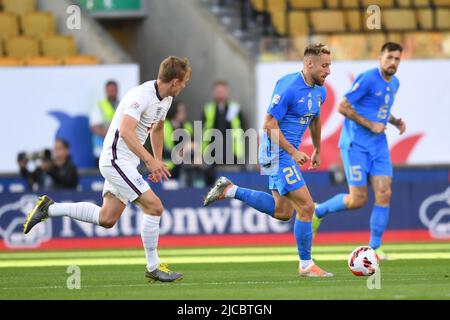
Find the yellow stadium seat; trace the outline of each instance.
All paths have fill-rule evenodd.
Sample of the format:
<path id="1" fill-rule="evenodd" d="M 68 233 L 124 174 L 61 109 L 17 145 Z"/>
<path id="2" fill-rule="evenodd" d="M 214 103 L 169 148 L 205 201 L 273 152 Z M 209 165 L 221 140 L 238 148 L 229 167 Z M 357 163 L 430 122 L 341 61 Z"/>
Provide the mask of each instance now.
<path id="1" fill-rule="evenodd" d="M 307 35 L 309 32 L 307 17 L 306 13 L 301 11 L 291 11 L 289 14 L 289 21 L 290 35 L 294 37 L 301 35 Z"/>
<path id="2" fill-rule="evenodd" d="M 25 13 L 36 11 L 36 0 L 3 0 L 3 7 L 4 11 L 14 13 L 18 15 L 21 15 Z"/>
<path id="3" fill-rule="evenodd" d="M 359 8 L 359 0 L 342 0 L 342 7 L 345 8 Z"/>
<path id="4" fill-rule="evenodd" d="M 420 27 L 423 30 L 431 30 L 433 27 L 433 14 L 432 9 L 418 9 L 417 12 L 417 16 Z"/>
<path id="5" fill-rule="evenodd" d="M 272 23 L 275 28 L 276 31 L 281 35 L 286 35 L 287 32 L 286 27 L 286 19 L 287 13 L 285 12 L 274 12 L 276 13 L 271 13 L 271 17 Z"/>
<path id="6" fill-rule="evenodd" d="M 41 38 L 45 36 L 52 35 L 56 33 L 56 20 L 54 15 L 50 12 L 45 12 L 39 11 L 41 12 L 37 12 L 27 13 L 22 16 L 20 20 L 22 30 L 24 34 Z"/>
<path id="7" fill-rule="evenodd" d="M 6 13 L 0 12 L 0 40 L 5 39 L 12 36 L 17 36 L 19 32 L 18 23 L 16 15 L 11 13 Z"/>
<path id="8" fill-rule="evenodd" d="M 266 0 L 267 2 L 268 12 L 272 13 L 283 12 L 287 10 L 287 0 Z"/>
<path id="9" fill-rule="evenodd" d="M 251 3 L 253 7 L 256 11 L 262 12 L 265 11 L 264 4 L 264 0 L 251 0 Z"/>
<path id="10" fill-rule="evenodd" d="M 344 34 L 340 35 L 334 35 L 330 37 L 330 42 L 329 44 L 333 59 L 344 60 L 350 60 L 361 59 L 365 57 L 367 49 L 366 46 L 366 37 L 362 34 Z"/>
<path id="11" fill-rule="evenodd" d="M 62 63 L 61 59 L 52 57 L 44 56 L 36 56 L 34 57 L 28 57 L 25 61 L 25 65 L 30 66 L 57 66 L 62 64 Z"/>
<path id="12" fill-rule="evenodd" d="M 403 41 L 403 34 L 401 33 L 396 32 L 392 32 L 387 34 L 387 38 L 386 40 L 391 42 L 395 42 L 401 44 Z"/>
<path id="13" fill-rule="evenodd" d="M 3 57 L 5 55 L 3 42 L 4 41 L 0 40 L 0 57 Z"/>
<path id="14" fill-rule="evenodd" d="M 275 13 L 283 11 L 286 11 L 287 7 L 287 0 L 251 0 L 251 3 L 255 10 L 261 12 Z"/>
<path id="15" fill-rule="evenodd" d="M 436 14 L 436 25 L 437 29 L 442 30 L 450 30 L 450 8 L 446 9 L 437 9 Z"/>
<path id="16" fill-rule="evenodd" d="M 339 1 L 341 0 L 326 0 L 326 4 L 327 8 L 337 8 L 339 5 Z"/>
<path id="17" fill-rule="evenodd" d="M 38 41 L 32 37 L 28 36 L 19 36 L 10 38 L 5 41 L 5 47 L 7 55 L 11 57 L 21 58 L 23 59 L 32 56 L 39 56 L 39 48 Z"/>
<path id="18" fill-rule="evenodd" d="M 362 0 L 362 4 L 364 8 L 366 8 L 371 5 L 376 5 L 380 7 L 381 8 L 390 8 L 394 6 L 394 0 Z"/>
<path id="19" fill-rule="evenodd" d="M 64 57 L 63 62 L 66 65 L 95 65 L 100 63 L 100 61 L 98 57 L 89 55 L 76 55 L 72 56 L 68 56 Z"/>
<path id="20" fill-rule="evenodd" d="M 347 24 L 349 31 L 360 31 L 361 29 L 361 22 L 362 24 L 361 15 L 359 11 L 360 10 L 354 10 L 350 9 L 345 11 L 346 24 Z"/>
<path id="21" fill-rule="evenodd" d="M 367 50 L 368 54 L 367 58 L 372 59 L 376 59 L 380 54 L 381 49 L 383 45 L 386 41 L 386 37 L 385 34 L 377 32 L 377 33 L 370 32 L 365 34 L 366 38 L 367 46 Z"/>
<path id="22" fill-rule="evenodd" d="M 13 57 L 0 57 L 0 67 L 8 67 L 23 66 L 23 60 L 19 58 Z"/>
<path id="23" fill-rule="evenodd" d="M 443 33 L 439 32 L 412 32 L 405 34 L 405 46 L 413 53 L 412 57 L 417 58 L 441 58 L 445 57 L 442 46 L 443 37 Z"/>
<path id="24" fill-rule="evenodd" d="M 432 0 L 433 4 L 438 7 L 450 7 L 450 0 Z"/>
<path id="25" fill-rule="evenodd" d="M 310 16 L 314 32 L 318 33 L 325 32 L 323 33 L 330 32 L 342 32 L 346 30 L 345 25 L 343 12 L 339 10 L 321 10 L 317 11 L 311 11 Z"/>
<path id="26" fill-rule="evenodd" d="M 41 43 L 43 54 L 47 56 L 62 58 L 66 56 L 75 55 L 76 53 L 76 46 L 74 38 L 72 36 L 64 35 L 55 35 L 44 38 Z"/>
<path id="27" fill-rule="evenodd" d="M 412 0 L 397 0 L 398 5 L 401 7 L 411 7 L 412 3 L 411 4 Z"/>
<path id="28" fill-rule="evenodd" d="M 319 9 L 323 8 L 323 6 L 322 1 L 314 0 L 290 0 L 290 5 L 291 3 L 292 8 L 299 9 Z"/>
<path id="29" fill-rule="evenodd" d="M 382 18 L 382 24 L 385 29 L 391 31 L 416 30 L 417 28 L 416 17 L 413 9 L 384 9 L 381 16 Z"/>
<path id="30" fill-rule="evenodd" d="M 430 1 L 428 0 L 413 0 L 415 8 L 416 7 L 429 7 L 430 3 Z"/>

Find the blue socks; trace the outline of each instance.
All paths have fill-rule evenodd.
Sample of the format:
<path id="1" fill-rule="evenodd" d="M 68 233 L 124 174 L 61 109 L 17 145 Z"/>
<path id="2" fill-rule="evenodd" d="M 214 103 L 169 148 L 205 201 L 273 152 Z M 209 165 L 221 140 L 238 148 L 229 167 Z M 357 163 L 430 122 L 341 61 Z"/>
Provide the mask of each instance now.
<path id="1" fill-rule="evenodd" d="M 318 218 L 322 218 L 331 213 L 333 213 L 345 210 L 346 208 L 344 204 L 344 200 L 345 194 L 338 194 L 332 198 L 318 205 L 316 209 L 315 210 L 316 215 Z"/>
<path id="2" fill-rule="evenodd" d="M 275 201 L 272 195 L 264 192 L 258 191 L 237 187 L 237 189 L 234 198 L 240 200 L 244 202 L 253 208 L 259 211 L 267 214 L 273 217 L 275 212 Z"/>
<path id="3" fill-rule="evenodd" d="M 374 249 L 378 249 L 381 245 L 381 239 L 384 232 L 387 226 L 388 221 L 389 217 L 389 207 L 383 207 L 375 204 L 372 211 L 370 221 L 370 231 L 371 229 L 370 246 Z M 341 211 L 346 210 L 344 203 L 345 194 L 338 194 L 332 198 L 322 203 L 315 208 L 315 213 L 318 218 L 323 218 L 329 214 Z"/>
<path id="4" fill-rule="evenodd" d="M 312 222 L 303 222 L 297 219 L 296 217 L 294 225 L 294 233 L 297 245 L 298 253 L 301 260 L 311 260 L 312 233 Z"/>
<path id="5" fill-rule="evenodd" d="M 376 205 L 374 205 L 371 215 L 370 222 L 371 237 L 370 238 L 370 244 L 369 244 L 371 248 L 376 249 L 381 246 L 381 239 L 384 232 L 387 226 L 389 218 L 389 207 L 383 207 Z"/>
<path id="6" fill-rule="evenodd" d="M 275 210 L 275 202 L 273 197 L 268 193 L 237 187 L 237 189 L 234 198 L 242 201 L 257 210 L 273 217 Z M 312 222 L 303 222 L 295 218 L 294 229 L 294 235 L 296 240 L 299 257 L 303 261 L 311 260 L 312 232 Z"/>

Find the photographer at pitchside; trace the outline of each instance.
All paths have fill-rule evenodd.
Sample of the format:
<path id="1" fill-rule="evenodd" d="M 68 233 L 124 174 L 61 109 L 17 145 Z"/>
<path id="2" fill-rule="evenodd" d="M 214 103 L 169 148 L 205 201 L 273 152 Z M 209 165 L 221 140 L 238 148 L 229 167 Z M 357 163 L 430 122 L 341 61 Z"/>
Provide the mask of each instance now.
<path id="1" fill-rule="evenodd" d="M 68 142 L 62 139 L 56 139 L 54 145 L 53 152 L 53 156 L 51 150 L 47 150 L 30 154 L 22 153 L 18 154 L 18 162 L 20 170 L 20 175 L 26 180 L 30 190 L 37 191 L 43 191 L 67 189 L 76 189 L 78 184 L 78 174 L 77 169 L 71 159 Z M 36 169 L 30 171 L 28 167 L 30 161 Z"/>

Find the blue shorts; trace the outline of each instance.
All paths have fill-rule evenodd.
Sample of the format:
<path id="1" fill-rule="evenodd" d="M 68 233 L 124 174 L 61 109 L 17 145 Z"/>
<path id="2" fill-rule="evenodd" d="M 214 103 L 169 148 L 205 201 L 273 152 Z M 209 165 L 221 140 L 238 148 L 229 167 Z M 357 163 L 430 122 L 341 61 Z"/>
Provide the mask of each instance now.
<path id="1" fill-rule="evenodd" d="M 300 188 L 304 186 L 305 182 L 303 178 L 299 167 L 293 160 L 290 156 L 286 155 L 280 157 L 278 168 L 278 173 L 273 175 L 269 175 L 269 190 L 277 190 L 279 194 L 283 196 L 292 191 Z"/>
<path id="2" fill-rule="evenodd" d="M 359 148 L 351 147 L 347 149 L 341 149 L 341 155 L 346 176 L 347 183 L 352 186 L 363 186 L 367 185 L 367 176 L 387 176 L 392 177 L 393 173 L 392 165 L 388 148 L 382 147 L 379 149 L 372 152 L 366 151 Z"/>

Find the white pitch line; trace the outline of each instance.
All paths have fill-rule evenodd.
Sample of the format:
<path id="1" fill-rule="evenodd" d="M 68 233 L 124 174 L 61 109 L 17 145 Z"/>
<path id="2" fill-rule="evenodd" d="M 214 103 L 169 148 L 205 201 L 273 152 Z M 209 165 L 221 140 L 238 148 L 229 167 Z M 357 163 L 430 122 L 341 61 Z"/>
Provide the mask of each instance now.
<path id="1" fill-rule="evenodd" d="M 134 265 L 145 264 L 145 259 L 142 254 L 142 257 L 128 257 L 120 258 L 116 257 L 106 258 L 87 258 L 47 259 L 13 260 L 4 260 L 0 261 L 0 268 L 15 267 L 30 267 L 65 266 L 72 265 L 85 266 L 90 265 L 94 266 L 107 265 Z M 193 256 L 165 257 L 162 254 L 161 257 L 165 263 L 176 264 L 222 263 L 282 262 L 294 262 L 298 261 L 298 255 L 294 254 L 292 255 L 287 254 L 283 255 L 252 255 L 244 256 L 240 255 L 236 256 Z M 391 260 L 405 260 L 428 259 L 450 259 L 450 252 L 424 252 L 420 253 L 393 253 L 389 255 Z M 318 261 L 344 261 L 348 259 L 348 254 L 317 254 L 312 257 Z"/>
<path id="2" fill-rule="evenodd" d="M 140 257 L 142 254 L 142 250 L 136 249 L 131 250 L 105 250 L 53 252 L 52 251 L 32 252 L 0 252 L 0 260 L 27 259 L 47 259 L 51 258 L 55 259 L 62 258 L 92 258 L 115 257 L 121 258 L 132 257 Z M 268 254 L 296 254 L 296 249 L 292 246 L 282 246 L 278 247 L 252 247 L 238 248 L 221 247 L 215 248 L 193 248 L 161 249 L 159 251 L 160 255 L 171 256 L 198 256 L 231 255 L 260 254 L 258 255 Z M 433 243 L 424 245 L 392 244 L 386 244 L 383 248 L 387 251 L 406 253 L 409 251 L 422 252 L 450 252 L 450 243 Z M 322 246 L 318 245 L 313 247 L 312 251 L 313 255 L 320 254 L 337 254 L 350 253 L 354 246 L 352 245 L 328 246 Z"/>

